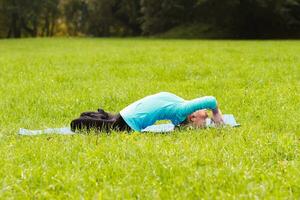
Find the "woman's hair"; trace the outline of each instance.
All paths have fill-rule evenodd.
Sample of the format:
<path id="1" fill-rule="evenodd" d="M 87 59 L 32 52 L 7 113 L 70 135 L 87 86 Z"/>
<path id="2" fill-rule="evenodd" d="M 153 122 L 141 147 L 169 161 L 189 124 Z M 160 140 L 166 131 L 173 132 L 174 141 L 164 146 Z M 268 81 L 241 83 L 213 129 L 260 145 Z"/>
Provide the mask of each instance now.
<path id="1" fill-rule="evenodd" d="M 179 124 L 179 126 L 185 126 L 189 124 L 190 122 L 187 116 L 186 119 Z"/>

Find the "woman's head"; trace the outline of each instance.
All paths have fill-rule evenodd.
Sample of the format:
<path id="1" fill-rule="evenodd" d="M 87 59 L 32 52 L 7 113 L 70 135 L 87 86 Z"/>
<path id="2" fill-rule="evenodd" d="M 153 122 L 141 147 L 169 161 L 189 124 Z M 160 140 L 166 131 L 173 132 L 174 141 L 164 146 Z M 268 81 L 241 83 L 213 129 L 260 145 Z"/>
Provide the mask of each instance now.
<path id="1" fill-rule="evenodd" d="M 199 110 L 189 115 L 187 118 L 188 123 L 187 124 L 196 128 L 204 128 L 206 124 L 206 119 L 208 118 L 208 114 L 206 110 Z"/>

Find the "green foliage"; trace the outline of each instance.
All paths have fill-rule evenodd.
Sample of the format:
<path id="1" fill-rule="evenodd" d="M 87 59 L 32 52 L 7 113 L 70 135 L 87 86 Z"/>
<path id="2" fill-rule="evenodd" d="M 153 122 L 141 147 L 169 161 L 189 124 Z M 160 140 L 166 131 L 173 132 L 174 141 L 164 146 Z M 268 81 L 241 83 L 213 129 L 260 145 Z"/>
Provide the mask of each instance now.
<path id="1" fill-rule="evenodd" d="M 1 199 L 192 199 L 300 199 L 300 132 L 299 128 L 300 108 L 300 41 L 294 41 L 228 41 L 103 39 L 27 39 L 25 40 L 0 40 L 0 47 L 0 149 Z M 18 128 L 40 129 L 50 127 L 60 127 L 66 125 L 82 111 L 93 110 L 101 107 L 109 111 L 118 111 L 130 103 L 142 97 L 160 91 L 169 91 L 189 99 L 205 95 L 215 95 L 224 113 L 233 113 L 242 126 L 238 128 L 194 130 L 162 134 L 123 133 L 78 135 L 72 136 L 46 135 L 31 137 L 17 136 Z"/>
<path id="2" fill-rule="evenodd" d="M 141 33 L 140 21 L 141 15 L 140 0 L 129 0 L 125 1 L 119 0 L 116 4 L 114 10 L 114 15 L 118 23 L 117 24 L 121 25 L 122 29 L 122 35 L 125 36 L 131 35 L 133 36 L 142 34 Z"/>
<path id="3" fill-rule="evenodd" d="M 139 0 L 120 1 L 122 0 L 104 0 L 100 1 L 94 0 L 85 1 L 79 0 L 71 0 L 66 2 L 64 6 L 65 10 L 66 22 L 68 26 L 68 31 L 69 35 L 86 35 L 84 34 L 95 36 L 121 36 L 136 35 L 141 33 L 138 20 L 140 14 Z"/>
<path id="4" fill-rule="evenodd" d="M 162 32 L 167 30 L 175 25 L 179 25 L 176 23 L 178 19 L 176 17 L 177 12 L 179 11 L 181 7 L 178 3 L 178 2 L 171 0 L 142 0 L 141 2 L 141 6 L 143 15 L 143 19 L 142 28 L 144 34 L 153 34 Z"/>
<path id="5" fill-rule="evenodd" d="M 67 1 L 64 6 L 64 14 L 66 18 L 66 22 L 68 26 L 68 33 L 73 36 L 78 34 L 81 33 L 85 33 L 87 30 L 87 25 L 89 13 L 88 10 L 88 6 L 86 2 L 81 0 L 70 0 L 72 1 Z"/>
<path id="6" fill-rule="evenodd" d="M 0 0 L 0 37 L 10 37 L 68 35 L 75 36 L 80 35 L 95 36 L 99 37 L 104 36 L 128 36 L 151 35 L 163 34 L 170 31 L 179 33 L 178 37 L 181 37 L 185 30 L 177 31 L 182 27 L 201 26 L 205 25 L 211 27 L 210 34 L 203 32 L 201 28 L 191 36 L 187 33 L 186 37 L 200 37 L 207 35 L 212 35 L 225 38 L 300 38 L 300 0 L 245 0 L 241 1 L 235 0 L 225 0 L 221 2 L 217 0 L 129 0 L 125 1 L 121 0 L 31 0 Z"/>
<path id="7" fill-rule="evenodd" d="M 59 0 L 0 0 L 0 8 L 2 12 L 2 17 L 0 18 L 0 22 L 2 18 L 1 34 L 0 37 L 3 36 L 10 38 L 11 37 L 17 38 L 25 36 L 29 36 L 33 37 L 40 36 L 53 36 L 55 29 L 55 22 L 59 15 L 59 7 L 58 9 Z"/>

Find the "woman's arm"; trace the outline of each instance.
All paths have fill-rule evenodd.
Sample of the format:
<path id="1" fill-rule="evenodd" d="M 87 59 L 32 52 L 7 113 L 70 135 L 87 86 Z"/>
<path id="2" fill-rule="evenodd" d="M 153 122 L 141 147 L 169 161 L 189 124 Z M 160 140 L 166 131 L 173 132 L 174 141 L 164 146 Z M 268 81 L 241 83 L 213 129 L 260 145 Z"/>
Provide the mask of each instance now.
<path id="1" fill-rule="evenodd" d="M 204 97 L 198 98 L 184 102 L 181 108 L 181 113 L 183 116 L 187 116 L 198 110 L 206 109 L 211 110 L 213 114 L 212 119 L 216 125 L 220 125 L 224 124 L 224 123 L 221 111 L 218 107 L 218 104 L 216 98 L 212 96 L 206 96 Z"/>
<path id="2" fill-rule="evenodd" d="M 221 110 L 218 108 L 218 105 L 215 110 L 214 108 L 212 111 L 213 114 L 212 119 L 216 125 L 220 125 L 224 124 L 224 123 Z"/>
<path id="3" fill-rule="evenodd" d="M 218 107 L 217 105 L 217 101 L 215 97 L 211 96 L 204 96 L 206 97 L 197 98 L 192 100 L 186 101 L 182 104 L 180 111 L 182 115 L 187 116 L 198 110 L 207 109 L 212 111 L 217 109 Z"/>

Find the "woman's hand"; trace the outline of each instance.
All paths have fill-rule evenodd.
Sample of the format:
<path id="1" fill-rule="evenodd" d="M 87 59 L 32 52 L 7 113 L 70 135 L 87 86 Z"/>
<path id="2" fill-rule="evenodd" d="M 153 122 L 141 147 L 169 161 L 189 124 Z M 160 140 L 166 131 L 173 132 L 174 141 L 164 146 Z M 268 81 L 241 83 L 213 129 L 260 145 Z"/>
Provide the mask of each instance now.
<path id="1" fill-rule="evenodd" d="M 224 123 L 222 114 L 220 109 L 217 108 L 214 110 L 213 111 L 212 121 L 218 126 L 223 125 Z"/>

